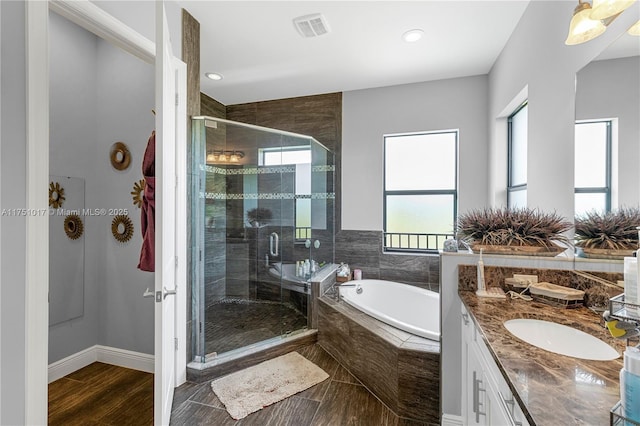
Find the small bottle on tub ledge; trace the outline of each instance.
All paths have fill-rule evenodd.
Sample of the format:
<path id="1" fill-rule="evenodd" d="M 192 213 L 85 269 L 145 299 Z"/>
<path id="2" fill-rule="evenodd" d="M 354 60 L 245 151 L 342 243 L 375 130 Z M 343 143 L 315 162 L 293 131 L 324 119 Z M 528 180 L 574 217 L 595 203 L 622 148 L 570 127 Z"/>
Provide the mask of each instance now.
<path id="1" fill-rule="evenodd" d="M 341 262 L 341 263 L 337 270 L 336 275 L 336 281 L 340 283 L 341 282 L 345 282 L 350 280 L 351 278 L 351 272 L 348 264 Z"/>

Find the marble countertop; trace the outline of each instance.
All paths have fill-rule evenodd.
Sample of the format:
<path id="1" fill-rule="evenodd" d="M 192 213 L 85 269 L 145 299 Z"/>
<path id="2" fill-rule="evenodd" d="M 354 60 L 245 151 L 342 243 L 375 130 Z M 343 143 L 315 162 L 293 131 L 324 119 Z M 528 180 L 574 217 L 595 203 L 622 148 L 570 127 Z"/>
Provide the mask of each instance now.
<path id="1" fill-rule="evenodd" d="M 596 336 L 617 349 L 621 355 L 626 343 L 611 337 L 600 316 L 587 308 L 563 309 L 540 303 L 511 299 L 503 300 L 478 298 L 472 291 L 459 291 L 460 298 L 467 308 L 485 341 L 493 357 L 508 383 L 530 424 L 540 426 L 575 425 L 609 425 L 609 411 L 619 399 L 619 372 L 622 367 L 622 357 L 612 361 L 599 361 L 583 360 L 556 354 L 535 347 L 511 335 L 503 325 L 504 321 L 516 318 L 530 318 L 550 321 L 570 326 Z"/>

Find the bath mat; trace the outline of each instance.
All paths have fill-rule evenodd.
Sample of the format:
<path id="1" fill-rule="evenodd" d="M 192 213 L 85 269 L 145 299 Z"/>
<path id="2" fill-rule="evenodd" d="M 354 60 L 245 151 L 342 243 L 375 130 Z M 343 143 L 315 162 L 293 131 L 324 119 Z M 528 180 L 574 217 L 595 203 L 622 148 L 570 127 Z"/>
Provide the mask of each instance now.
<path id="1" fill-rule="evenodd" d="M 231 417 L 237 420 L 241 419 L 252 413 L 304 390 L 327 379 L 329 375 L 319 367 L 296 352 L 289 353 L 212 381 L 211 386 L 212 390 L 224 405 Z"/>

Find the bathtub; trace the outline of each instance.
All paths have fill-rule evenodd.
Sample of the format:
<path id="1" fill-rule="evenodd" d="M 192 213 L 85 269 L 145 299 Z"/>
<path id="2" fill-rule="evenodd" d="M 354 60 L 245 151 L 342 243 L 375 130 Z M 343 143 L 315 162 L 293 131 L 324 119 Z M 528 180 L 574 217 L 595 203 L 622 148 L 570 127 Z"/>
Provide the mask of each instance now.
<path id="1" fill-rule="evenodd" d="M 369 279 L 354 281 L 350 281 L 349 284 L 355 284 L 355 287 L 344 287 L 339 289 L 341 299 L 361 311 L 383 322 L 412 334 L 432 340 L 439 341 L 440 336 L 439 313 L 440 306 L 439 293 L 409 285 L 388 281 Z"/>

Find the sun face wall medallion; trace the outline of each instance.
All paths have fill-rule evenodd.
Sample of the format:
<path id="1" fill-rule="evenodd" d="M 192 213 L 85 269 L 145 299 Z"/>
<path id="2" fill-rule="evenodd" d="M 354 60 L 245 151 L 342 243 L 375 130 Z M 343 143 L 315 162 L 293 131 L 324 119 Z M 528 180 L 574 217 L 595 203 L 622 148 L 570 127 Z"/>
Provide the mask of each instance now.
<path id="1" fill-rule="evenodd" d="M 127 146 L 122 142 L 116 142 L 111 146 L 110 153 L 110 160 L 113 167 L 117 170 L 126 170 L 129 166 L 131 162 L 131 154 Z"/>
<path id="2" fill-rule="evenodd" d="M 131 193 L 133 200 L 133 204 L 137 206 L 139 208 L 141 208 L 143 202 L 144 194 L 144 189 L 146 184 L 144 179 L 134 183 L 133 190 Z"/>
<path id="3" fill-rule="evenodd" d="M 133 234 L 134 230 L 133 224 L 131 220 L 128 216 L 124 215 L 117 215 L 113 217 L 111 228 L 112 234 L 117 241 L 121 243 L 128 242 L 131 238 Z"/>
<path id="4" fill-rule="evenodd" d="M 65 217 L 64 224 L 64 229 L 66 234 L 71 240 L 75 240 L 81 237 L 83 233 L 83 228 L 84 230 L 82 219 L 76 214 L 70 214 Z"/>
<path id="5" fill-rule="evenodd" d="M 65 198 L 64 193 L 64 188 L 60 186 L 59 182 L 50 182 L 49 193 L 49 206 L 56 209 L 61 207 L 64 202 Z"/>

